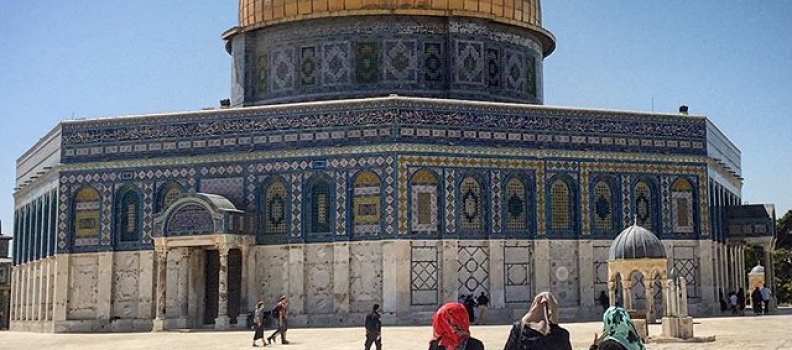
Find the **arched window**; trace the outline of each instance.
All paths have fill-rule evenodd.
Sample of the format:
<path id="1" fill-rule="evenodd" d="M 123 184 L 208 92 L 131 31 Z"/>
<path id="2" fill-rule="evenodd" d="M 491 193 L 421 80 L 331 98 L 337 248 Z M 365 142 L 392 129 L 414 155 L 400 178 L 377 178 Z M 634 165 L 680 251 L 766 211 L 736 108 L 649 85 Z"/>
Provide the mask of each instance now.
<path id="1" fill-rule="evenodd" d="M 572 233 L 576 227 L 575 218 L 575 214 L 573 209 L 574 201 L 572 190 L 569 183 L 560 178 L 553 180 L 550 187 L 550 231 L 562 233 Z"/>
<path id="2" fill-rule="evenodd" d="M 608 181 L 603 179 L 596 182 L 593 188 L 593 194 L 591 207 L 593 220 L 593 228 L 595 232 L 600 232 L 604 233 L 613 231 L 615 222 L 614 218 L 615 214 L 615 207 L 612 187 Z"/>
<path id="3" fill-rule="evenodd" d="M 161 211 L 165 209 L 178 199 L 184 192 L 181 186 L 174 182 L 170 182 L 162 186 L 160 190 L 157 201 L 157 212 Z"/>
<path id="4" fill-rule="evenodd" d="M 329 179 L 323 175 L 315 175 L 309 182 L 309 197 L 307 211 L 307 223 L 308 233 L 313 235 L 330 234 L 333 232 L 333 204 L 335 200 L 334 195 L 333 188 Z"/>
<path id="5" fill-rule="evenodd" d="M 674 232 L 681 233 L 694 233 L 695 229 L 694 206 L 694 188 L 690 181 L 684 178 L 678 178 L 672 185 L 672 205 L 673 227 Z"/>
<path id="6" fill-rule="evenodd" d="M 74 231 L 74 246 L 95 245 L 99 243 L 100 200 L 99 191 L 91 187 L 87 187 L 78 191 L 73 202 L 74 222 L 73 233 Z"/>
<path id="7" fill-rule="evenodd" d="M 116 225 L 119 242 L 135 242 L 140 240 L 140 236 L 142 215 L 142 202 L 140 192 L 133 187 L 126 187 L 117 192 L 117 201 L 115 217 L 117 221 Z"/>
<path id="8" fill-rule="evenodd" d="M 478 180 L 472 176 L 467 176 L 459 183 L 459 203 L 457 208 L 458 212 L 457 216 L 459 221 L 459 229 L 463 232 L 480 232 L 484 230 L 484 213 L 482 187 Z"/>
<path id="9" fill-rule="evenodd" d="M 437 177 L 429 170 L 423 169 L 414 174 L 410 183 L 411 185 L 410 209 L 411 213 L 411 228 L 413 233 L 437 233 L 439 224 L 438 215 L 438 188 L 439 182 Z"/>
<path id="10" fill-rule="evenodd" d="M 513 177 L 506 182 L 505 189 L 504 205 L 505 209 L 505 231 L 508 233 L 518 233 L 530 231 L 529 206 L 529 200 L 525 184 L 519 178 Z"/>
<path id="11" fill-rule="evenodd" d="M 650 230 L 654 231 L 654 203 L 654 197 L 651 186 L 647 182 L 642 180 L 637 183 L 634 190 L 635 212 L 636 223 L 641 226 Z"/>
<path id="12" fill-rule="evenodd" d="M 353 230 L 354 234 L 379 234 L 380 230 L 381 216 L 381 212 L 380 179 L 376 174 L 368 170 L 358 173 L 353 182 L 353 207 L 352 214 Z"/>
<path id="13" fill-rule="evenodd" d="M 286 186 L 281 179 L 274 179 L 265 189 L 263 195 L 262 211 L 263 217 L 263 235 L 286 235 L 288 228 L 288 212 L 289 205 Z"/>

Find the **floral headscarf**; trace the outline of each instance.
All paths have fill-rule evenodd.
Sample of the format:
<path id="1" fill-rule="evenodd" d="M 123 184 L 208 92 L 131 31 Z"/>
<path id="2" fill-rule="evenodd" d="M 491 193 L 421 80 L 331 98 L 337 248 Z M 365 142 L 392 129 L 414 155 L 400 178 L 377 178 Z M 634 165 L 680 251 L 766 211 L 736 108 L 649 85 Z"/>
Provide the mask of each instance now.
<path id="1" fill-rule="evenodd" d="M 449 350 L 456 350 L 460 344 L 470 337 L 469 326 L 469 317 L 464 305 L 457 303 L 446 303 L 433 315 L 433 339 L 438 340 L 438 345 L 443 346 Z"/>
<path id="2" fill-rule="evenodd" d="M 603 340 L 612 340 L 618 343 L 628 350 L 644 350 L 645 348 L 638 333 L 627 312 L 621 307 L 613 306 L 606 310 L 603 316 L 603 332 L 605 336 Z"/>
<path id="3" fill-rule="evenodd" d="M 535 297 L 529 310 L 522 318 L 522 324 L 545 335 L 550 334 L 550 324 L 559 324 L 559 307 L 556 298 L 549 292 L 542 292 Z"/>

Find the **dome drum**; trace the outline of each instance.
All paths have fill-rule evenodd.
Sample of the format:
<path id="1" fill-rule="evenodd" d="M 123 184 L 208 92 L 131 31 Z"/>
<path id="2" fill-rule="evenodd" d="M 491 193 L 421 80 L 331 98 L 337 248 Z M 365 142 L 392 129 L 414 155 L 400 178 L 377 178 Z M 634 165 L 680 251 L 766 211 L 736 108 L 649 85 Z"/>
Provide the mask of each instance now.
<path id="1" fill-rule="evenodd" d="M 232 105 L 251 105 L 379 96 L 394 94 L 414 96 L 538 104 L 543 100 L 542 83 L 543 47 L 540 39 L 525 28 L 474 18 L 388 15 L 384 16 L 361 16 L 352 21 L 347 17 L 321 18 L 263 27 L 249 32 L 239 29 L 227 33 L 228 47 L 233 56 L 234 79 L 232 97 Z"/>

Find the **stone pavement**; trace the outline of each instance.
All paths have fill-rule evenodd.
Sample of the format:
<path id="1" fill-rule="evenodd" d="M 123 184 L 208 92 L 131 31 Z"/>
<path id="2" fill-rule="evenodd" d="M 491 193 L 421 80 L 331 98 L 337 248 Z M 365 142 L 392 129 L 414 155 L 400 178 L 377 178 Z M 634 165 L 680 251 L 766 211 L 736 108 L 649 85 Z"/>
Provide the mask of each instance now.
<path id="1" fill-rule="evenodd" d="M 207 331 L 185 332 L 94 334 L 45 334 L 10 332 L 2 331 L 0 335 L 0 350 L 45 350 L 50 349 L 105 350 L 158 349 L 166 350 L 251 349 L 252 332 L 213 332 Z M 697 336 L 716 335 L 716 341 L 708 343 L 649 344 L 647 348 L 651 350 L 694 349 L 712 350 L 735 349 L 745 350 L 792 349 L 792 315 L 771 315 L 696 319 L 695 332 Z M 315 329 L 293 329 L 288 332 L 292 344 L 269 346 L 263 349 L 309 350 L 362 350 L 363 328 L 320 328 Z M 425 350 L 431 335 L 431 328 L 426 326 L 416 327 L 384 327 L 383 332 L 383 346 L 385 350 Z M 511 327 L 506 325 L 473 326 L 472 334 L 484 342 L 486 349 L 502 349 Z M 600 330 L 600 322 L 562 324 L 570 331 L 574 349 L 587 349 L 596 332 Z M 651 325 L 649 334 L 660 334 L 660 325 Z"/>

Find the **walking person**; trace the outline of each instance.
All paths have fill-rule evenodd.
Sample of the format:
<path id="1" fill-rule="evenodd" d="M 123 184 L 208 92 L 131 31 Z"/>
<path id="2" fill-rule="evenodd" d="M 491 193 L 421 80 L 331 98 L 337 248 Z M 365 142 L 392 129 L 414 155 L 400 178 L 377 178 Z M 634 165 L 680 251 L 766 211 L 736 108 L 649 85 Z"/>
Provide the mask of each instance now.
<path id="1" fill-rule="evenodd" d="M 375 344 L 376 350 L 382 350 L 381 333 L 380 308 L 380 304 L 374 304 L 373 307 L 372 312 L 366 316 L 365 321 L 366 338 L 365 345 L 365 350 L 370 350 L 372 343 Z"/>
<path id="2" fill-rule="evenodd" d="M 610 306 L 610 301 L 608 296 L 605 291 L 601 291 L 597 300 L 599 304 L 603 309 L 603 312 L 607 310 Z"/>
<path id="3" fill-rule="evenodd" d="M 470 335 L 470 323 L 468 314 L 465 307 L 459 303 L 446 303 L 434 314 L 432 319 L 433 337 L 429 345 L 429 350 L 484 350 L 484 346 L 482 342 Z"/>
<path id="4" fill-rule="evenodd" d="M 529 310 L 521 319 L 513 324 L 509 337 L 503 350 L 572 350 L 569 332 L 563 328 L 559 326 L 559 307 L 556 299 L 550 292 L 542 292 L 535 297 Z"/>
<path id="5" fill-rule="evenodd" d="M 253 341 L 253 347 L 258 346 L 256 341 L 260 339 L 262 340 L 262 346 L 266 346 L 268 344 L 264 339 L 264 334 L 263 336 L 264 328 L 264 312 L 265 314 L 264 302 L 259 301 L 256 306 L 254 314 L 254 321 L 253 328 L 254 332 Z"/>
<path id="6" fill-rule="evenodd" d="M 731 292 L 729 297 L 731 310 L 732 310 L 732 315 L 737 315 L 738 313 L 737 309 L 738 303 L 738 299 L 736 293 L 737 292 Z"/>
<path id="7" fill-rule="evenodd" d="M 479 309 L 478 322 L 475 323 L 482 325 L 486 323 L 486 317 L 490 301 L 490 300 L 484 291 L 482 291 L 479 296 L 476 300 Z"/>
<path id="8" fill-rule="evenodd" d="M 771 290 L 765 285 L 761 290 L 761 293 L 764 306 L 764 314 L 769 314 L 770 302 L 770 301 L 772 294 Z"/>
<path id="9" fill-rule="evenodd" d="M 751 294 L 751 301 L 753 308 L 753 310 L 755 315 L 760 315 L 763 313 L 763 309 L 762 305 L 763 301 L 762 294 L 760 288 L 757 286 Z"/>
<path id="10" fill-rule="evenodd" d="M 282 345 L 283 344 L 290 344 L 286 339 L 286 332 L 288 328 L 287 313 L 288 315 L 288 300 L 286 296 L 281 296 L 276 306 L 272 311 L 272 316 L 276 322 L 276 331 L 271 334 L 267 339 L 268 343 L 274 342 L 277 335 L 280 335 Z"/>

